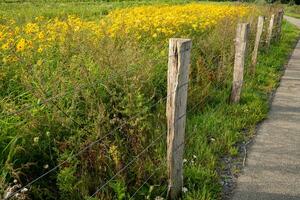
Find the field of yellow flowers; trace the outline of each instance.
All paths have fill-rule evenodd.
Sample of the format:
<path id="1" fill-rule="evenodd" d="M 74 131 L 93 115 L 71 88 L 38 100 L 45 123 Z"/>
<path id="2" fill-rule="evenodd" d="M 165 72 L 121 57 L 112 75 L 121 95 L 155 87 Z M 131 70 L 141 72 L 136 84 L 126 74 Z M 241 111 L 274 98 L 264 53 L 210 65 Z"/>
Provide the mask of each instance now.
<path id="1" fill-rule="evenodd" d="M 130 36 L 140 40 L 141 38 L 148 39 L 149 37 L 156 38 L 165 39 L 176 36 L 181 37 L 191 34 L 204 32 L 212 28 L 221 21 L 225 19 L 234 23 L 238 19 L 242 19 L 254 12 L 255 7 L 243 5 L 238 6 L 205 4 L 194 4 L 167 6 L 158 5 L 148 6 L 142 6 L 133 8 L 119 9 L 110 13 L 99 22 L 85 20 L 75 16 L 68 16 L 64 19 L 52 18 L 54 19 L 46 19 L 42 16 L 37 17 L 32 21 L 19 25 L 12 19 L 2 19 L 0 26 L 0 33 L 1 59 L 3 63 L 18 62 L 18 54 L 28 54 L 29 58 L 35 53 L 41 53 L 45 50 L 65 42 L 68 35 L 81 32 L 87 34 L 86 37 L 92 38 L 96 44 L 105 35 L 112 37 L 122 37 L 122 35 Z"/>
<path id="2" fill-rule="evenodd" d="M 242 130 L 253 127 L 265 114 L 265 96 L 258 96 L 267 92 L 259 90 L 276 86 L 277 69 L 257 68 L 257 73 L 263 73 L 257 78 L 267 86 L 249 88 L 243 105 L 234 107 L 226 104 L 229 91 L 234 53 L 234 42 L 236 23 L 247 21 L 251 23 L 250 42 L 254 37 L 254 32 L 257 16 L 262 13 L 268 17 L 270 9 L 248 4 L 192 3 L 165 4 L 148 2 L 137 6 L 125 3 L 115 9 L 104 3 L 86 4 L 60 4 L 60 9 L 52 13 L 47 6 L 57 10 L 56 4 L 1 4 L 0 13 L 0 186 L 0 200 L 10 189 L 23 186 L 57 166 L 53 171 L 26 188 L 16 199 L 59 199 L 63 200 L 102 199 L 165 199 L 167 187 L 165 136 L 125 170 L 114 177 L 114 175 L 131 161 L 151 143 L 165 132 L 165 107 L 168 39 L 172 37 L 192 38 L 193 44 L 188 108 L 195 108 L 188 117 L 187 135 L 192 134 L 196 136 L 186 148 L 185 179 L 186 191 L 183 199 L 219 199 L 221 195 L 220 173 L 220 158 L 225 155 L 235 156 L 237 152 L 236 143 L 242 138 L 237 134 Z M 112 181 L 93 196 L 94 192 L 113 176 Z M 223 110 L 213 111 L 219 104 L 223 106 Z M 287 51 L 280 49 L 282 60 Z M 243 116 L 242 121 L 235 120 L 236 116 Z M 255 80 L 246 86 L 251 87 L 256 84 Z M 295 31 L 291 26 L 285 29 Z M 293 43 L 292 36 L 287 43 Z M 101 6 L 109 8 L 101 11 Z M 85 148 L 84 152 L 76 154 Z"/>
<path id="3" fill-rule="evenodd" d="M 146 37 L 151 37 L 155 38 L 159 37 L 166 38 L 173 37 L 177 35 L 186 36 L 194 32 L 202 32 L 208 30 L 216 25 L 222 20 L 227 19 L 230 21 L 234 21 L 238 18 L 242 19 L 243 17 L 247 16 L 254 11 L 254 7 L 247 6 L 243 5 L 239 6 L 204 4 L 194 4 L 171 6 L 143 6 L 134 8 L 122 9 L 112 12 L 107 16 L 112 22 L 108 30 L 108 31 L 111 36 L 115 36 L 119 33 L 132 34 L 137 38 Z"/>

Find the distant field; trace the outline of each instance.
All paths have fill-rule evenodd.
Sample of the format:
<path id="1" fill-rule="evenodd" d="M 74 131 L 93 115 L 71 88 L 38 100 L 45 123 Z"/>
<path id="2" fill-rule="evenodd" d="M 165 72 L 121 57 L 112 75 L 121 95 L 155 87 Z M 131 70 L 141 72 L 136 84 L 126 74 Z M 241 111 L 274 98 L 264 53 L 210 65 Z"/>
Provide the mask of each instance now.
<path id="1" fill-rule="evenodd" d="M 9 1 L 12 3 L 6 3 L 0 2 L 1 9 L 0 10 L 0 16 L 10 17 L 21 20 L 21 21 L 33 19 L 34 17 L 42 15 L 49 18 L 54 17 L 68 15 L 77 15 L 83 18 L 88 19 L 98 20 L 100 16 L 108 14 L 109 11 L 116 8 L 128 7 L 138 5 L 160 4 L 169 3 L 173 4 L 178 3 L 183 3 L 188 1 L 181 0 L 169 1 L 171 0 L 162 1 L 164 0 L 150 1 L 93 1 L 67 1 L 57 0 L 59 1 L 51 0 L 46 1 L 40 0 L 36 0 L 28 1 L 28 0 L 21 3 L 19 3 L 23 1 Z"/>
<path id="2" fill-rule="evenodd" d="M 132 5 L 140 4 L 144 4 L 147 2 L 134 2 L 136 1 L 128 2 L 105 2 L 101 3 L 93 2 L 80 2 L 64 3 L 60 2 L 56 3 L 51 1 L 47 3 L 41 2 L 36 2 L 14 3 L 0 3 L 1 7 L 0 14 L 1 16 L 10 17 L 17 19 L 21 21 L 31 20 L 35 17 L 41 15 L 50 18 L 59 16 L 72 15 L 77 15 L 83 18 L 87 19 L 91 19 L 98 20 L 102 15 L 106 15 L 109 11 L 115 8 L 122 7 L 126 7 Z"/>
<path id="3" fill-rule="evenodd" d="M 168 40 L 173 37 L 192 39 L 192 50 L 188 99 L 188 111 L 184 171 L 184 190 L 183 199 L 221 199 L 224 180 L 230 178 L 223 174 L 225 157 L 229 159 L 235 158 L 239 153 L 239 144 L 254 136 L 256 124 L 267 116 L 269 94 L 277 87 L 282 68 L 298 37 L 300 31 L 288 23 L 284 23 L 281 41 L 274 43 L 268 51 L 263 44 L 259 56 L 257 70 L 254 76 L 249 72 L 250 61 L 256 30 L 257 16 L 262 15 L 269 17 L 278 7 L 257 6 L 253 4 L 229 3 L 191 3 L 163 1 L 89 2 L 38 2 L 0 3 L 0 191 L 0 198 L 11 188 L 19 183 L 23 186 L 50 170 L 55 170 L 27 186 L 28 191 L 19 194 L 19 199 L 59 199 L 63 200 L 100 199 L 108 200 L 113 199 L 164 199 L 167 194 L 166 145 L 166 111 Z M 231 87 L 234 52 L 234 41 L 237 22 L 249 22 L 251 26 L 246 64 L 245 81 L 240 104 L 228 104 Z M 234 168 L 231 172 L 236 175 L 239 170 Z M 150 149 L 144 149 L 156 141 Z M 136 158 L 143 151 L 142 157 Z"/>

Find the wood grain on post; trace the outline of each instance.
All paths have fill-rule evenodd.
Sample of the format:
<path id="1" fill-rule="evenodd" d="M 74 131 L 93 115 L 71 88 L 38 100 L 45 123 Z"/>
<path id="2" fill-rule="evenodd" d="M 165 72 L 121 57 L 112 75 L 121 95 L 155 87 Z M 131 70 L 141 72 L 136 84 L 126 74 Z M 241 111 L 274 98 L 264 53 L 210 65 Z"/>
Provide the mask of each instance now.
<path id="1" fill-rule="evenodd" d="M 239 23 L 237 28 L 235 46 L 235 59 L 234 63 L 233 80 L 232 90 L 230 99 L 232 103 L 236 103 L 239 102 L 240 98 L 241 91 L 243 83 L 244 67 L 245 62 L 245 58 L 247 43 L 248 35 L 250 26 L 249 23 Z"/>
<path id="2" fill-rule="evenodd" d="M 267 36 L 267 40 L 266 42 L 268 49 L 269 47 L 273 36 L 273 32 L 274 24 L 275 16 L 276 15 L 272 14 L 270 20 L 268 30 Z"/>
<path id="3" fill-rule="evenodd" d="M 283 17 L 284 13 L 283 9 L 280 9 L 277 15 L 276 26 L 276 40 L 278 41 L 280 39 L 281 35 L 281 30 Z"/>
<path id="4" fill-rule="evenodd" d="M 182 189 L 183 185 L 183 163 L 184 141 L 186 118 L 187 96 L 189 73 L 190 57 L 191 47 L 192 43 L 190 39 L 180 39 L 172 38 L 169 42 L 169 49 L 168 72 L 168 92 L 166 116 L 167 116 L 167 151 L 168 173 L 169 178 L 168 195 L 168 199 L 177 199 L 181 194 Z"/>
<path id="5" fill-rule="evenodd" d="M 255 42 L 254 48 L 252 56 L 252 72 L 254 75 L 256 66 L 257 60 L 257 56 L 260 43 L 261 39 L 261 36 L 263 32 L 264 22 L 264 16 L 260 16 L 258 17 L 257 30 Z"/>

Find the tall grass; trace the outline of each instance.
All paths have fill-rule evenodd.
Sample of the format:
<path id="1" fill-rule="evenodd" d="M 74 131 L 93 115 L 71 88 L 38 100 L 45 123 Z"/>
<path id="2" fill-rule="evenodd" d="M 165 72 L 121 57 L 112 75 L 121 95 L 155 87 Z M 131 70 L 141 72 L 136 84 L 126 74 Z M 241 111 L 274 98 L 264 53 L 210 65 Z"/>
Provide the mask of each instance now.
<path id="1" fill-rule="evenodd" d="M 114 38 L 105 35 L 95 42 L 87 31 L 73 32 L 69 31 L 64 42 L 45 50 L 41 55 L 34 52 L 21 56 L 20 60 L 11 64 L 2 64 L 0 79 L 0 152 L 0 169 L 1 173 L 0 184 L 2 193 L 15 179 L 23 185 L 66 160 L 56 171 L 39 180 L 30 187 L 24 198 L 39 199 L 88 199 L 98 187 L 102 185 L 120 170 L 154 140 L 163 134 L 159 142 L 126 170 L 121 173 L 106 187 L 97 194 L 97 199 L 128 199 L 143 183 L 150 174 L 156 173 L 137 194 L 134 199 L 153 199 L 157 196 L 164 196 L 167 183 L 166 177 L 165 108 L 168 38 L 137 40 L 130 35 Z M 189 110 L 187 136 L 192 136 L 186 147 L 185 182 L 188 189 L 184 199 L 220 199 L 221 186 L 219 182 L 220 158 L 225 155 L 235 156 L 237 152 L 236 143 L 253 131 L 256 123 L 265 117 L 267 110 L 267 97 L 277 84 L 281 67 L 292 47 L 299 31 L 285 23 L 282 41 L 269 51 L 259 56 L 259 64 L 256 75 L 252 76 L 247 72 L 241 105 L 227 105 L 231 84 L 232 68 L 234 56 L 234 39 L 237 20 L 231 21 L 224 19 L 214 27 L 201 33 L 178 34 L 173 36 L 192 38 L 193 43 L 188 105 Z M 91 7 L 68 7 L 64 13 L 84 13 L 80 16 L 89 18 L 100 11 L 92 3 Z M 243 21 L 249 21 L 252 27 L 248 49 L 252 49 L 258 11 Z M 79 155 L 75 154 L 90 144 L 109 133 L 109 135 Z M 61 94 L 61 96 L 46 103 L 40 103 L 46 99 Z M 55 16 L 60 12 L 61 8 L 50 14 L 48 18 Z M 18 19 L 17 24 L 21 24 L 30 19 Z M 22 112 L 14 113 L 27 106 L 31 107 Z M 85 16 L 92 7 L 92 15 Z M 267 11 L 263 9 L 259 11 L 269 15 Z M 6 16 L 11 15 L 2 10 Z"/>
<path id="2" fill-rule="evenodd" d="M 285 10 L 285 14 L 292 17 L 299 18 L 300 18 L 300 6 L 298 5 L 285 5 L 285 9 L 283 10 Z"/>

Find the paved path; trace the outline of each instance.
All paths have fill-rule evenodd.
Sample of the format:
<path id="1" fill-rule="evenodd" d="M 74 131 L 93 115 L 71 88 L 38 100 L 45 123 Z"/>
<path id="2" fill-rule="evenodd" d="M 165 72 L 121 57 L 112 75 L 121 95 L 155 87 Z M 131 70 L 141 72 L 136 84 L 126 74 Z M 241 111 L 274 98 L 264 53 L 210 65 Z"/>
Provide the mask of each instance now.
<path id="1" fill-rule="evenodd" d="M 233 200 L 300 200 L 300 40 L 298 43 L 292 55 L 287 68 L 274 98 L 268 119 L 263 122 L 259 129 L 253 145 L 248 153 L 248 157 L 244 171 L 238 179 L 237 188 L 233 196 Z M 300 27 L 300 20 L 288 17 L 284 18 Z"/>
<path id="2" fill-rule="evenodd" d="M 283 17 L 291 23 L 299 27 L 300 27 L 300 20 L 299 19 L 287 16 L 285 16 Z"/>

